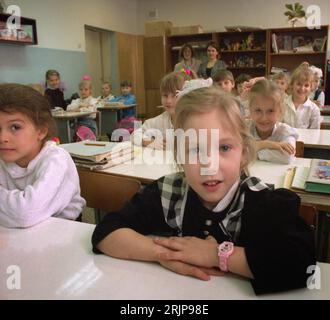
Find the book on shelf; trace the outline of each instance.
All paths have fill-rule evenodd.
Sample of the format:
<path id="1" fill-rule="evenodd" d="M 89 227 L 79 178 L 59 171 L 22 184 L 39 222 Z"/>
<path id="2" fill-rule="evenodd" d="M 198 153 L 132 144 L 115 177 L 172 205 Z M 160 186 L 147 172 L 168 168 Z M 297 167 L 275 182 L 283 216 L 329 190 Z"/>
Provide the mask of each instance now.
<path id="1" fill-rule="evenodd" d="M 322 38 L 315 38 L 313 44 L 313 48 L 315 52 L 322 52 L 326 50 L 325 46 L 326 44 L 327 36 L 326 36 Z"/>
<path id="2" fill-rule="evenodd" d="M 284 187 L 295 190 L 303 190 L 307 192 L 312 192 L 325 193 L 330 194 L 330 160 L 312 159 L 310 167 L 296 167 L 288 169 L 285 178 L 284 183 Z"/>
<path id="3" fill-rule="evenodd" d="M 274 53 L 278 53 L 279 52 L 277 42 L 277 36 L 274 32 L 271 37 L 272 39 L 272 49 Z"/>
<path id="4" fill-rule="evenodd" d="M 288 70 L 284 68 L 273 66 L 271 69 L 271 74 L 276 74 L 284 72 L 284 73 L 288 72 Z"/>
<path id="5" fill-rule="evenodd" d="M 133 152 L 133 146 L 131 142 L 127 141 L 118 143 L 114 142 L 94 141 L 89 141 L 87 140 L 74 143 L 62 144 L 60 146 L 69 152 L 73 159 L 77 159 L 84 160 L 88 162 L 95 163 L 105 164 L 105 162 L 111 160 L 116 159 L 126 154 Z"/>

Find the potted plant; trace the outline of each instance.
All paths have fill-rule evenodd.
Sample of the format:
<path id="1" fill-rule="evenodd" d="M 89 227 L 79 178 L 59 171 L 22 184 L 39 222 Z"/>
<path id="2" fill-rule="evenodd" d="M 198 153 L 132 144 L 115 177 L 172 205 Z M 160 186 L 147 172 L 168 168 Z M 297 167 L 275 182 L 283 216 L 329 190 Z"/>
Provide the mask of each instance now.
<path id="1" fill-rule="evenodd" d="M 299 4 L 298 2 L 293 5 L 294 4 L 286 4 L 285 7 L 290 10 L 288 11 L 287 11 L 283 14 L 288 17 L 288 20 L 291 24 L 294 28 L 297 22 L 298 21 L 306 18 L 306 13 L 303 7 L 300 3 Z"/>

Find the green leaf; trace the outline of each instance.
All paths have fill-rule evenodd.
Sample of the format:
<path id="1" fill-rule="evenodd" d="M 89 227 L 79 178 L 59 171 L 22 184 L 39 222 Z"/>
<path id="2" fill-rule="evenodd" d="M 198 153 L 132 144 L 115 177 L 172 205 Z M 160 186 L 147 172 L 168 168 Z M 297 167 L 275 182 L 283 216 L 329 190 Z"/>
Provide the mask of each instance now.
<path id="1" fill-rule="evenodd" d="M 287 4 L 284 6 L 288 9 L 293 11 L 294 10 L 292 4 Z"/>
<path id="2" fill-rule="evenodd" d="M 292 16 L 292 12 L 290 11 L 288 11 L 283 14 L 286 16 Z"/>

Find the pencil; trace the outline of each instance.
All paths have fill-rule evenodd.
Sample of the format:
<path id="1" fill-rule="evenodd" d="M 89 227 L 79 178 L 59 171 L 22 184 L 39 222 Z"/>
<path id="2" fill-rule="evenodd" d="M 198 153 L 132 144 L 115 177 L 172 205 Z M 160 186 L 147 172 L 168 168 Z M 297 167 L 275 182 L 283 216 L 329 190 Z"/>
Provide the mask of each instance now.
<path id="1" fill-rule="evenodd" d="M 106 144 L 100 143 L 84 143 L 84 145 L 89 146 L 106 146 Z"/>

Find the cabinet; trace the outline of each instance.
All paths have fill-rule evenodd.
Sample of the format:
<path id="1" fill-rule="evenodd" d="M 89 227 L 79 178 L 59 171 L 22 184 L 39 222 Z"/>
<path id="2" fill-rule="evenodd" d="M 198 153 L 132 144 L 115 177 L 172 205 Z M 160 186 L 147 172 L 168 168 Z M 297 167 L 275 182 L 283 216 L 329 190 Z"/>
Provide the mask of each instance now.
<path id="1" fill-rule="evenodd" d="M 145 80 L 146 101 L 145 118 L 150 118 L 156 116 L 162 112 L 162 110 L 156 107 L 161 104 L 160 91 L 160 82 L 167 72 L 168 68 L 167 61 L 167 51 L 166 38 L 163 36 L 156 37 L 144 37 L 144 76 L 145 74 L 144 82 Z"/>
<path id="2" fill-rule="evenodd" d="M 242 73 L 247 73 L 253 77 L 258 76 L 267 76 L 277 69 L 284 69 L 291 72 L 304 61 L 323 69 L 324 79 L 323 87 L 326 87 L 326 80 L 327 76 L 326 67 L 326 63 L 328 32 L 329 26 L 321 26 L 321 29 L 309 29 L 305 27 L 299 28 L 279 28 L 263 30 L 255 30 L 240 32 L 220 32 L 171 36 L 167 37 L 165 44 L 168 47 L 166 72 L 172 71 L 175 65 L 179 60 L 179 53 L 181 46 L 185 43 L 189 43 L 194 47 L 196 57 L 202 60 L 206 60 L 206 46 L 207 42 L 212 40 L 219 44 L 221 59 L 225 61 L 229 70 L 233 73 L 235 78 Z M 274 35 L 276 36 L 277 50 L 274 50 Z"/>
<path id="3" fill-rule="evenodd" d="M 37 33 L 36 20 L 28 18 L 21 17 L 20 22 L 20 26 L 16 29 L 11 29 L 7 28 L 7 21 L 10 23 L 11 16 L 8 14 L 0 14 L 0 43 L 16 44 L 27 45 L 38 45 Z"/>
<path id="4" fill-rule="evenodd" d="M 217 34 L 220 47 L 221 60 L 222 60 L 228 65 L 227 69 L 231 71 L 235 78 L 242 73 L 246 73 L 253 77 L 260 76 L 266 76 L 267 70 L 267 30 L 253 30 L 255 31 L 237 32 L 222 32 Z"/>
<path id="5" fill-rule="evenodd" d="M 324 82 L 322 86 L 326 87 L 326 69 L 327 63 L 326 59 L 327 51 L 328 26 L 323 26 L 319 29 L 297 28 L 291 28 L 271 29 L 269 30 L 268 53 L 268 71 L 269 75 L 275 68 L 284 69 L 291 72 L 303 62 L 306 61 L 322 69 Z"/>

